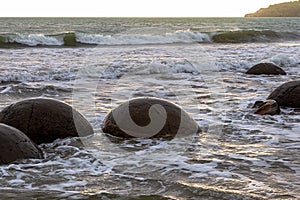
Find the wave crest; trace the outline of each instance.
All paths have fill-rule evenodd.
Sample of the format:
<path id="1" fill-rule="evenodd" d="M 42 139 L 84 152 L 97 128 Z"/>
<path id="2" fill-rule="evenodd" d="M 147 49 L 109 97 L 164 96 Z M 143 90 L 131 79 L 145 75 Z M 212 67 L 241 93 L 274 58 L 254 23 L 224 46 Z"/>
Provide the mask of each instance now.
<path id="1" fill-rule="evenodd" d="M 20 46 L 27 47 L 37 46 L 58 47 L 64 46 L 71 47 L 93 45 L 103 45 L 107 46 L 114 45 L 136 45 L 159 44 L 193 43 L 238 43 L 261 42 L 271 42 L 283 40 L 300 40 L 300 33 L 295 32 L 295 33 L 288 32 L 282 33 L 269 30 L 258 31 L 256 30 L 247 30 L 212 33 L 207 33 L 195 32 L 188 30 L 180 30 L 173 32 L 169 32 L 151 33 L 146 31 L 142 33 L 126 33 L 111 35 L 107 35 L 69 32 L 53 35 L 34 34 L 28 35 L 12 34 L 0 35 L 0 48 Z"/>

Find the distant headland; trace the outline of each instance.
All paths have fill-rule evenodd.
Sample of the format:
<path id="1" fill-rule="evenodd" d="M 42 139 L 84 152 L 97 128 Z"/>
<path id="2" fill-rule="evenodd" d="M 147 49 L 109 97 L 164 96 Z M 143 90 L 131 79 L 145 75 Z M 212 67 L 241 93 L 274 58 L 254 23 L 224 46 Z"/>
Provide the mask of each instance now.
<path id="1" fill-rule="evenodd" d="M 282 3 L 271 5 L 267 8 L 262 8 L 260 9 L 254 13 L 246 14 L 245 17 L 300 17 L 300 0 L 296 1 L 294 1 Z"/>

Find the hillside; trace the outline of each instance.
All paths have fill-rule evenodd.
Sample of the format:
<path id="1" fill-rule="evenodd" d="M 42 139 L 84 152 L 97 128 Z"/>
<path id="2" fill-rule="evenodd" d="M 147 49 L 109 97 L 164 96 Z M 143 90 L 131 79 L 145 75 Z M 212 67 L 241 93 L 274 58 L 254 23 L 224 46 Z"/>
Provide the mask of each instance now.
<path id="1" fill-rule="evenodd" d="M 277 4 L 271 5 L 267 8 L 262 8 L 257 11 L 257 12 L 249 14 L 246 14 L 245 17 L 300 17 L 300 0 L 296 1 L 288 2 Z"/>

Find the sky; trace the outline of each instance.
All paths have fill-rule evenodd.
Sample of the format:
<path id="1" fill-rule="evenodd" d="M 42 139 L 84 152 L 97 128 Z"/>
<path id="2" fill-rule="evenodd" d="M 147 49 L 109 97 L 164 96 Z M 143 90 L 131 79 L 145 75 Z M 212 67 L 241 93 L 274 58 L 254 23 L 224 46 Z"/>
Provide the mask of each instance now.
<path id="1" fill-rule="evenodd" d="M 254 12 L 262 7 L 267 7 L 271 4 L 279 3 L 288 1 L 290 0 L 1 0 L 0 4 L 1 8 L 0 17 L 243 17 L 245 14 Z"/>

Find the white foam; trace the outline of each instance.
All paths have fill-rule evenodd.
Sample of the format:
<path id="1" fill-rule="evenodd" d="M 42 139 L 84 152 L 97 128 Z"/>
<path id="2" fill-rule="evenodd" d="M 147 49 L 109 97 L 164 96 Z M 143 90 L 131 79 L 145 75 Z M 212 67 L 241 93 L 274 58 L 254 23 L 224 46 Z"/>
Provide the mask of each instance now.
<path id="1" fill-rule="evenodd" d="M 110 36 L 112 35 L 94 35 L 88 34 L 76 33 L 76 41 L 87 44 L 110 45 L 129 45 L 152 44 L 164 44 L 181 43 L 210 42 L 210 38 L 208 34 L 201 33 L 197 33 L 187 30 L 185 31 L 178 31 L 171 33 L 167 33 L 159 35 L 145 34 L 121 34 Z"/>
<path id="2" fill-rule="evenodd" d="M 65 192 L 66 187 L 67 188 L 74 187 L 80 187 L 85 186 L 87 185 L 87 181 L 78 181 L 70 180 L 68 181 L 63 183 L 48 185 L 44 185 L 44 188 L 48 190 L 60 191 Z"/>
<path id="3" fill-rule="evenodd" d="M 285 67 L 295 67 L 299 66 L 299 60 L 298 60 L 295 58 L 290 57 L 292 56 L 288 56 L 284 54 L 279 54 L 275 56 L 274 55 L 271 59 L 270 57 L 270 61 L 278 65 L 278 66 Z"/>
<path id="4" fill-rule="evenodd" d="M 154 61 L 147 65 L 146 65 L 139 69 L 137 69 L 136 74 L 139 75 L 161 74 L 165 74 L 182 73 L 187 73 L 198 74 L 199 72 L 192 64 L 186 61 L 177 62 L 171 61 L 163 61 L 165 62 Z"/>
<path id="5" fill-rule="evenodd" d="M 12 88 L 13 87 L 9 86 L 7 87 L 1 91 L 0 90 L 0 94 L 3 94 L 9 92 Z"/>
<path id="6" fill-rule="evenodd" d="M 23 69 L 12 69 L 2 70 L 1 74 L 0 75 L 0 82 L 38 82 L 42 81 L 59 80 L 63 81 L 64 80 L 69 81 L 67 80 L 72 80 L 75 78 L 75 74 L 67 68 L 63 68 L 59 69 L 53 68 L 42 69 L 38 67 L 34 70 L 35 66 L 29 66 L 27 67 L 23 67 Z M 1 93 L 6 93 L 8 92 L 12 89 L 8 87 L 1 91 L 0 92 Z"/>
<path id="7" fill-rule="evenodd" d="M 9 42 L 16 42 L 22 44 L 24 44 L 30 46 L 44 45 L 51 46 L 59 46 L 64 44 L 63 40 L 55 37 L 46 36 L 42 34 L 32 34 L 30 35 L 20 35 L 12 36 L 9 38 Z"/>
<path id="8" fill-rule="evenodd" d="M 25 176 L 26 176 L 25 173 L 21 172 L 17 172 L 19 173 L 16 173 L 16 178 L 8 181 L 9 184 L 14 185 L 19 185 L 25 183 L 25 181 L 21 179 Z"/>

